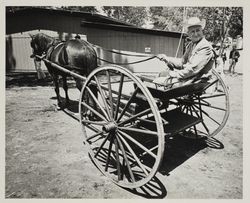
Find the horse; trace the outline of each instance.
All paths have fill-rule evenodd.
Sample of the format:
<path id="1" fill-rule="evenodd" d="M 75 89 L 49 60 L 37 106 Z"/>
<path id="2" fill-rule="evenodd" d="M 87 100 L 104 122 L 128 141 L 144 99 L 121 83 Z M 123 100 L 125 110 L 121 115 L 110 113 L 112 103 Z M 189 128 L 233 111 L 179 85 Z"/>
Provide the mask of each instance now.
<path id="1" fill-rule="evenodd" d="M 63 42 L 53 38 L 43 33 L 39 33 L 35 35 L 31 35 L 31 40 L 30 44 L 32 48 L 33 52 L 31 56 L 35 61 L 35 63 L 41 63 L 41 60 L 34 55 L 43 56 L 48 60 L 76 73 L 83 76 L 87 77 L 91 71 L 97 68 L 97 55 L 93 47 L 86 41 L 79 39 L 71 39 L 67 41 Z M 63 88 L 65 92 L 66 104 L 65 103 L 66 108 L 69 104 L 69 101 L 67 81 L 67 73 L 57 69 L 44 61 L 47 68 L 53 80 L 55 86 L 55 90 L 57 98 L 57 103 L 58 107 L 63 108 L 61 99 L 59 91 L 59 74 L 62 78 L 63 84 Z M 76 86 L 80 92 L 83 85 L 82 80 L 75 78 Z"/>

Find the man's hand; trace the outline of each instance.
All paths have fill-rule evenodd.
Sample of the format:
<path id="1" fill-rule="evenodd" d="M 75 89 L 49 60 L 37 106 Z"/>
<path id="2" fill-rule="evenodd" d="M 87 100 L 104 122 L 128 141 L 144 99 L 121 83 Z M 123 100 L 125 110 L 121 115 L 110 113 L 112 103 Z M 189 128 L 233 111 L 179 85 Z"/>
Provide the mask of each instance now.
<path id="1" fill-rule="evenodd" d="M 158 77 L 153 80 L 153 83 L 155 83 L 159 85 L 166 85 L 167 81 L 169 78 L 169 76 L 165 77 Z"/>
<path id="2" fill-rule="evenodd" d="M 174 71 L 169 71 L 169 74 L 172 78 L 176 78 L 177 77 L 177 73 Z"/>
<path id="3" fill-rule="evenodd" d="M 162 61 L 165 61 L 163 62 L 168 63 L 168 57 L 164 54 L 158 54 L 157 57 L 158 58 Z"/>

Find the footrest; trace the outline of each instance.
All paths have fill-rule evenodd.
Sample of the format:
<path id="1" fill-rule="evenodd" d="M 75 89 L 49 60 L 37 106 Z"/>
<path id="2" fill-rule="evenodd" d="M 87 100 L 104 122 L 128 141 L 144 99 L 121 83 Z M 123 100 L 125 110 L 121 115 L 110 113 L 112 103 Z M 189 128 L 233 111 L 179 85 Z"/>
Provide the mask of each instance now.
<path id="1" fill-rule="evenodd" d="M 203 120 L 200 118 L 198 118 L 187 114 L 180 111 L 179 107 L 178 109 L 174 109 L 163 113 L 161 113 L 161 116 L 164 120 L 163 124 L 164 122 L 163 128 L 164 126 L 164 131 L 166 134 L 167 135 L 172 135 L 180 132 L 197 124 L 201 122 Z M 156 127 L 154 123 L 154 125 L 149 125 L 149 123 L 144 121 L 140 121 L 140 126 L 142 126 L 150 130 L 155 130 Z M 153 117 L 150 117 L 146 119 L 149 120 L 153 121 Z"/>
<path id="2" fill-rule="evenodd" d="M 169 111 L 162 114 L 161 113 L 161 117 L 168 123 L 164 124 L 164 130 L 166 134 L 174 134 L 178 133 L 199 123 L 203 120 L 201 119 L 187 114 L 180 111 L 180 109 L 176 109 Z"/>

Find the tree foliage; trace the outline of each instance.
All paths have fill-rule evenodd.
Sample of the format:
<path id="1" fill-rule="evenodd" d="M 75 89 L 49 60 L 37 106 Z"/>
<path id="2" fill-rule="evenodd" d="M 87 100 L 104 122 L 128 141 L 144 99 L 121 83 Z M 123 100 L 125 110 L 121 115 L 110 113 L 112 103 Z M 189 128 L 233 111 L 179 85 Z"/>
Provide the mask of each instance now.
<path id="1" fill-rule="evenodd" d="M 145 24 L 146 20 L 148 20 L 148 17 L 146 7 L 140 7 L 122 6 L 103 6 L 102 9 L 107 15 L 108 17 L 112 17 L 117 19 L 137 26 L 140 27 Z"/>
<path id="2" fill-rule="evenodd" d="M 179 31 L 179 33 L 182 29 L 183 13 L 183 6 L 182 8 L 174 7 L 150 7 L 151 20 L 153 24 L 154 27 L 152 28 L 156 29 L 170 31 Z"/>
<path id="3" fill-rule="evenodd" d="M 184 11 L 184 7 L 150 7 L 151 20 L 153 23 L 155 29 L 165 30 L 172 31 L 182 31 L 183 24 L 184 22 L 184 18 L 187 19 L 192 16 L 196 16 L 202 19 L 206 19 L 206 26 L 204 32 L 207 39 L 211 41 L 216 42 L 221 41 L 227 36 L 234 38 L 238 35 L 242 35 L 243 29 L 243 11 L 242 7 L 187 7 Z"/>
<path id="4" fill-rule="evenodd" d="M 228 34 L 234 38 L 238 35 L 244 36 L 243 35 L 243 11 L 242 7 L 233 7 L 231 13 L 232 16 L 231 17 L 229 27 L 230 28 Z"/>

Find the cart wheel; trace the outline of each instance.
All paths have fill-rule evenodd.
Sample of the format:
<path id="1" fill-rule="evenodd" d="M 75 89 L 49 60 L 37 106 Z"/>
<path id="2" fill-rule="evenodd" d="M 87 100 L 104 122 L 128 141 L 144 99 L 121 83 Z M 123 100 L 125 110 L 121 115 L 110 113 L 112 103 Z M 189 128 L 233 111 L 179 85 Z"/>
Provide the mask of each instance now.
<path id="1" fill-rule="evenodd" d="M 91 158 L 102 173 L 108 177 L 119 186 L 127 188 L 136 188 L 142 186 L 152 179 L 157 172 L 163 156 L 164 150 L 164 132 L 161 118 L 156 103 L 148 90 L 137 76 L 128 70 L 119 66 L 109 65 L 94 70 L 87 78 L 81 91 L 79 107 L 80 117 L 80 122 L 82 126 L 84 135 L 84 142 L 89 148 L 89 153 Z M 138 99 L 142 100 L 148 108 L 139 112 L 134 110 Z M 151 125 L 154 125 L 154 131 L 139 126 L 140 120 L 147 122 Z M 146 119 L 153 116 L 154 120 L 150 120 Z"/>
<path id="2" fill-rule="evenodd" d="M 226 86 L 218 73 L 214 70 L 212 70 L 211 78 L 209 79 L 208 84 L 205 88 L 203 92 L 198 94 L 190 95 L 183 97 L 177 99 L 179 105 L 184 113 L 201 118 L 202 122 L 184 131 L 182 135 L 186 137 L 195 138 L 212 137 L 219 133 L 226 123 L 229 115 L 229 97 L 228 90 Z"/>

